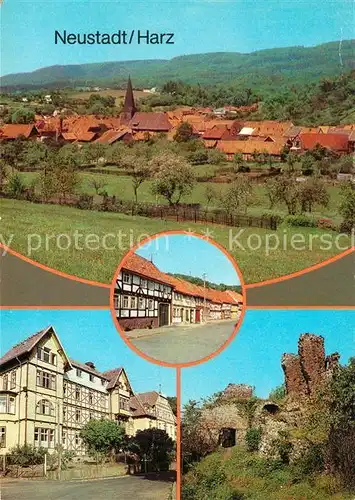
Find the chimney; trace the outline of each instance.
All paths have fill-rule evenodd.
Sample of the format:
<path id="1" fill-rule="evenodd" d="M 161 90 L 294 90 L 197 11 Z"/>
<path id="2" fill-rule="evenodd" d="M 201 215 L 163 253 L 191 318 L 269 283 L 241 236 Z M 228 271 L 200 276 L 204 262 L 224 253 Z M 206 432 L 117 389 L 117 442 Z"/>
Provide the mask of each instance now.
<path id="1" fill-rule="evenodd" d="M 86 365 L 91 368 L 95 370 L 96 368 L 93 362 L 89 361 L 84 363 L 86 364 L 84 365 Z"/>

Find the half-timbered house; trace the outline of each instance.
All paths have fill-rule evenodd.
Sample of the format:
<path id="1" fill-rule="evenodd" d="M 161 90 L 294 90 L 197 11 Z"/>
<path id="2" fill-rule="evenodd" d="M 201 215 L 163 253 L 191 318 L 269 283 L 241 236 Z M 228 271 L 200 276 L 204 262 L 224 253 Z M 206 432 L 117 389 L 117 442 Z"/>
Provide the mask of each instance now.
<path id="1" fill-rule="evenodd" d="M 116 285 L 114 297 L 114 305 L 119 323 L 123 329 L 128 330 L 135 328 L 152 328 L 171 324 L 171 308 L 173 287 L 169 282 L 166 275 L 162 272 L 151 262 L 137 254 L 133 253 L 126 258 L 122 267 L 116 279 Z"/>

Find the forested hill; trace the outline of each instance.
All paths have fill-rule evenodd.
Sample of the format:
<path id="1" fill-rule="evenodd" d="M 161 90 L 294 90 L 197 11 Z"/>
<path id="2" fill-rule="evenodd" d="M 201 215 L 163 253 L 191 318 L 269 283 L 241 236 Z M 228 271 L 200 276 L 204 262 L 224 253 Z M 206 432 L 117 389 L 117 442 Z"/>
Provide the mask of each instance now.
<path id="1" fill-rule="evenodd" d="M 206 287 L 216 289 L 214 290 L 219 290 L 223 291 L 228 289 L 229 290 L 235 291 L 239 293 L 242 293 L 242 286 L 223 284 L 222 283 L 218 284 L 214 283 L 206 280 L 205 285 Z M 177 278 L 180 278 L 184 280 L 203 287 L 204 285 L 204 280 L 198 277 L 195 277 L 188 275 L 173 273 L 166 273 Z"/>
<path id="2" fill-rule="evenodd" d="M 2 76 L 0 83 L 4 88 L 11 87 L 23 88 L 30 87 L 59 87 L 81 85 L 90 85 L 123 86 L 126 82 L 128 74 L 132 76 L 135 87 L 161 86 L 165 82 L 171 80 L 181 80 L 189 84 L 199 83 L 203 85 L 229 84 L 262 89 L 268 87 L 290 83 L 294 84 L 312 82 L 322 78 L 336 76 L 354 67 L 354 40 L 348 40 L 341 43 L 341 56 L 339 52 L 339 42 L 332 42 L 312 47 L 302 46 L 262 50 L 246 54 L 227 52 L 178 56 L 170 60 L 149 60 L 96 63 L 72 65 L 57 65 L 40 69 L 29 73 L 21 73 Z"/>

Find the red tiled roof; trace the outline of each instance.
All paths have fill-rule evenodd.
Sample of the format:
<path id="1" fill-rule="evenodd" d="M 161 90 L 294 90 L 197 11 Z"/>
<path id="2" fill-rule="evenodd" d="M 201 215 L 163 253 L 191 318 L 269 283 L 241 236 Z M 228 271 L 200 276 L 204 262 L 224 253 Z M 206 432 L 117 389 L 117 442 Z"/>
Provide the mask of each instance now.
<path id="1" fill-rule="evenodd" d="M 256 151 L 257 152 L 264 152 L 273 155 L 280 155 L 282 148 L 285 143 L 285 140 L 281 140 L 276 142 L 269 142 L 254 140 L 249 141 L 249 140 L 229 140 L 224 141 L 218 141 L 216 148 L 227 154 L 233 154 L 237 153 L 248 154 L 252 154 Z"/>
<path id="2" fill-rule="evenodd" d="M 11 360 L 24 354 L 29 353 L 44 336 L 48 332 L 54 328 L 50 326 L 34 334 L 23 341 L 17 344 L 4 354 L 0 359 L 0 365 L 1 365 Z"/>
<path id="3" fill-rule="evenodd" d="M 4 139 L 15 139 L 21 136 L 28 138 L 35 129 L 36 131 L 34 124 L 4 124 L 1 128 L 2 133 L 1 138 Z"/>
<path id="4" fill-rule="evenodd" d="M 147 131 L 155 131 L 168 132 L 172 128 L 172 124 L 170 123 L 166 114 L 162 112 L 136 112 L 131 120 L 130 119 L 129 125 L 132 129 L 136 130 Z"/>
<path id="5" fill-rule="evenodd" d="M 130 128 L 125 128 L 118 130 L 110 129 L 105 132 L 104 132 L 102 136 L 95 140 L 95 143 L 98 143 L 111 144 L 123 137 L 126 134 L 130 132 Z"/>
<path id="6" fill-rule="evenodd" d="M 347 135 L 336 134 L 332 133 L 324 134 L 319 134 L 309 133 L 303 134 L 300 135 L 300 139 L 302 148 L 307 150 L 312 149 L 317 146 L 317 144 L 326 148 L 336 151 L 347 151 L 348 147 L 349 139 Z"/>
<path id="7" fill-rule="evenodd" d="M 243 294 L 242 296 L 240 293 L 230 290 L 226 290 L 226 293 L 233 299 L 234 303 L 238 303 L 239 304 L 244 302 Z"/>
<path id="8" fill-rule="evenodd" d="M 138 396 L 140 400 L 143 404 L 147 404 L 152 407 L 152 406 L 156 405 L 157 401 L 159 397 L 159 393 L 156 391 L 149 391 L 151 392 L 138 393 Z"/>
<path id="9" fill-rule="evenodd" d="M 135 253 L 131 253 L 125 260 L 123 267 L 123 269 L 136 273 L 144 277 L 152 279 L 160 282 L 166 284 L 170 284 L 167 280 L 167 275 L 159 270 L 153 263 Z"/>

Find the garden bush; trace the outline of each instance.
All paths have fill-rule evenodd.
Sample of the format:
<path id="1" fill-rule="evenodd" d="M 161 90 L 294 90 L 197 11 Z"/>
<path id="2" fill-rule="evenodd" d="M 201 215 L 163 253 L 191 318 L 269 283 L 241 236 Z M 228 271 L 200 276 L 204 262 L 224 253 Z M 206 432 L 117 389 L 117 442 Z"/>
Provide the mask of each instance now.
<path id="1" fill-rule="evenodd" d="M 302 214 L 298 214 L 300 215 L 289 215 L 285 217 L 284 222 L 286 225 L 294 227 L 294 226 L 303 227 L 315 227 L 317 226 L 317 222 L 312 218 Z"/>

